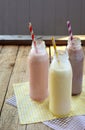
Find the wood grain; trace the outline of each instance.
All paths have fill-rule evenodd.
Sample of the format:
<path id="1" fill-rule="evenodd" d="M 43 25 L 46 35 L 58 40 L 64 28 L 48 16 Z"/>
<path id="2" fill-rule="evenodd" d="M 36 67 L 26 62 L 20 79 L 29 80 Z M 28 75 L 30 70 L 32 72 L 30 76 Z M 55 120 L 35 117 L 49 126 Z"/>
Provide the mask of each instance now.
<path id="1" fill-rule="evenodd" d="M 9 82 L 12 71 L 15 63 L 17 51 L 18 47 L 12 47 L 14 46 L 7 47 L 9 46 L 4 46 L 1 51 L 0 56 L 0 112 L 1 110 L 3 105 L 4 99 L 5 98 L 8 87 Z"/>
<path id="2" fill-rule="evenodd" d="M 13 107 L 14 106 L 9 105 L 4 102 L 5 100 L 6 99 L 10 97 L 14 94 L 13 85 L 14 83 L 27 82 L 28 80 L 28 73 L 27 60 L 28 54 L 30 50 L 30 46 L 0 46 L 0 90 L 3 90 L 1 91 L 0 92 L 0 104 L 3 105 L 1 113 L 0 122 L 0 130 L 51 130 L 50 128 L 46 126 L 42 123 L 39 123 L 27 125 L 19 125 L 19 121 L 17 108 Z M 47 51 L 50 56 L 53 56 L 54 52 L 53 47 L 49 47 L 48 46 Z M 84 61 L 84 75 L 85 73 L 85 59 Z M 58 49 L 62 48 L 63 49 L 66 47 L 64 46 L 62 47 L 58 47 Z M 85 47 L 83 47 L 84 53 L 85 56 Z M 50 48 L 50 52 L 49 50 Z"/>
<path id="3" fill-rule="evenodd" d="M 0 45 L 31 45 L 32 43 L 32 41 L 30 35 L 0 35 Z M 67 45 L 68 36 L 55 36 L 55 40 L 58 47 L 59 46 Z M 52 40 L 51 42 L 52 36 L 51 35 L 49 36 L 40 35 L 36 35 L 36 39 L 40 37 L 41 37 L 42 40 L 45 40 L 46 46 L 52 46 Z M 85 35 L 73 35 L 80 38 L 83 46 L 85 46 Z"/>
<path id="4" fill-rule="evenodd" d="M 27 65 L 26 65 L 28 53 L 30 48 L 26 46 L 24 47 L 25 46 L 21 46 L 19 49 L 17 57 L 13 71 L 11 75 L 10 81 L 8 87 L 7 96 L 6 94 L 6 99 L 13 95 L 14 94 L 13 87 L 13 83 L 16 83 L 28 81 L 28 79 L 27 81 L 28 77 L 26 77 L 26 71 Z M 18 126 L 18 129 L 20 130 L 22 129 L 25 130 L 26 126 L 21 127 L 20 125 L 19 127 L 19 123 L 17 109 L 13 107 L 6 104 L 4 104 L 1 115 L 1 119 L 0 128 L 4 130 L 16 130 Z"/>

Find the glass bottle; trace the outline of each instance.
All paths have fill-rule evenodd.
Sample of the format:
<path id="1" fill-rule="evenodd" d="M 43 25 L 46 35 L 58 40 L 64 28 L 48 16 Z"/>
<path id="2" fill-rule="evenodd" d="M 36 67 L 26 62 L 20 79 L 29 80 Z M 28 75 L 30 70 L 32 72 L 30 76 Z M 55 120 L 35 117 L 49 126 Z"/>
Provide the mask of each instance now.
<path id="1" fill-rule="evenodd" d="M 81 93 L 82 89 L 82 85 L 83 75 L 83 67 L 84 55 L 83 50 L 81 44 L 81 40 L 79 38 L 75 37 L 74 37 L 72 41 L 69 39 L 68 40 L 67 51 L 68 49 L 69 58 L 72 68 L 73 73 L 72 86 L 72 95 L 76 95 Z"/>
<path id="2" fill-rule="evenodd" d="M 48 55 L 46 51 L 45 44 L 45 42 L 41 40 L 38 40 L 36 41 L 37 45 L 36 43 L 37 53 L 35 48 L 34 45 L 33 41 L 32 43 L 32 47 L 29 54 L 28 58 L 29 74 L 30 91 L 30 97 L 34 100 L 39 101 L 43 101 L 48 95 L 48 72 L 49 62 Z"/>
<path id="3" fill-rule="evenodd" d="M 55 54 L 52 61 L 52 62 L 50 66 L 49 73 L 49 108 L 51 112 L 55 115 L 62 116 L 60 115 L 65 115 L 69 113 L 71 108 L 71 98 L 72 82 L 72 69 L 70 63 L 68 59 L 68 53 L 65 51 L 58 51 L 58 56 L 57 58 Z"/>

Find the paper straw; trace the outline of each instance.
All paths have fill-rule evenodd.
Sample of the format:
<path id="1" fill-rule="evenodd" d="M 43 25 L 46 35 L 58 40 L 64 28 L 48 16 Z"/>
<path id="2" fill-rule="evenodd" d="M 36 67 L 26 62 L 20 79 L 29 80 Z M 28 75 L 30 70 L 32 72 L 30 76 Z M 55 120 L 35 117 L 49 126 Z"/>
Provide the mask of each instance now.
<path id="1" fill-rule="evenodd" d="M 31 22 L 29 22 L 29 29 L 31 36 L 32 40 L 34 43 L 35 48 L 37 51 L 36 46 L 35 35 L 34 34 Z"/>
<path id="2" fill-rule="evenodd" d="M 70 21 L 67 21 L 68 32 L 69 32 L 71 42 L 73 39 L 73 37 L 71 25 Z"/>
<path id="3" fill-rule="evenodd" d="M 58 51 L 56 50 L 56 46 L 54 37 L 52 37 L 52 42 L 54 49 L 57 59 L 58 57 Z M 59 63 L 59 58 L 58 61 Z"/>

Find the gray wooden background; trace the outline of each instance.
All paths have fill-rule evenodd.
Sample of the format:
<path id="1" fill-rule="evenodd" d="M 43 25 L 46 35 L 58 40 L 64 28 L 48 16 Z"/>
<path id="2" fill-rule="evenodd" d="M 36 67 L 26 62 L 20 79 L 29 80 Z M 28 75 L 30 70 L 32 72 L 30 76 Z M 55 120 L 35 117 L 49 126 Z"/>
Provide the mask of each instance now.
<path id="1" fill-rule="evenodd" d="M 85 0 L 0 0 L 0 35 L 7 34 L 29 34 L 29 31 L 27 27 L 29 21 L 31 21 L 36 35 L 68 35 L 67 27 L 66 22 L 68 20 L 72 21 L 71 22 L 73 33 L 74 34 L 85 34 Z"/>

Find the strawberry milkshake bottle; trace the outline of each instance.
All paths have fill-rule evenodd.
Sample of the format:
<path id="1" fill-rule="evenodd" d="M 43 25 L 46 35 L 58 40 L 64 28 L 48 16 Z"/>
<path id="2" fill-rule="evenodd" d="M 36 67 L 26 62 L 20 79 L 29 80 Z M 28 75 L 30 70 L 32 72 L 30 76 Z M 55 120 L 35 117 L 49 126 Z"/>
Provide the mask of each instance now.
<path id="1" fill-rule="evenodd" d="M 45 42 L 41 40 L 36 40 L 36 50 L 34 46 L 34 41 L 32 42 L 32 46 L 30 51 L 29 54 L 28 59 L 29 75 L 30 91 L 30 97 L 34 100 L 38 101 L 42 101 L 47 98 L 48 94 L 48 76 L 49 60 L 48 55 L 46 51 L 45 44 Z"/>
<path id="2" fill-rule="evenodd" d="M 69 37 L 68 41 L 67 50 L 68 50 L 69 58 L 72 68 L 73 73 L 72 86 L 72 95 L 76 95 L 81 93 L 82 89 L 82 85 L 83 75 L 83 67 L 84 55 L 83 50 L 81 44 L 81 40 L 79 38 L 75 37 L 72 38 L 74 39 L 70 39 Z"/>

